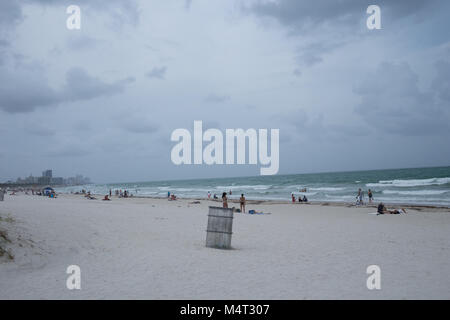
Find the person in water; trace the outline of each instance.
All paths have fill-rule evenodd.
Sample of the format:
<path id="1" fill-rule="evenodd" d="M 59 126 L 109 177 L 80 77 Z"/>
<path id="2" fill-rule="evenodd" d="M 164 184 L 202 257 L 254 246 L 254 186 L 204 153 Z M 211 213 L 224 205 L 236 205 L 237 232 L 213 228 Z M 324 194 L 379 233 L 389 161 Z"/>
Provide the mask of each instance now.
<path id="1" fill-rule="evenodd" d="M 242 195 L 241 193 L 240 202 L 240 209 L 242 213 L 245 213 L 245 208 L 246 200 L 243 193 Z"/>
<path id="2" fill-rule="evenodd" d="M 373 195 L 371 189 L 368 189 L 368 193 L 369 203 L 372 203 L 373 199 Z"/>
<path id="3" fill-rule="evenodd" d="M 228 202 L 227 193 L 225 192 L 223 192 L 222 197 L 223 204 L 223 208 L 228 208 Z"/>

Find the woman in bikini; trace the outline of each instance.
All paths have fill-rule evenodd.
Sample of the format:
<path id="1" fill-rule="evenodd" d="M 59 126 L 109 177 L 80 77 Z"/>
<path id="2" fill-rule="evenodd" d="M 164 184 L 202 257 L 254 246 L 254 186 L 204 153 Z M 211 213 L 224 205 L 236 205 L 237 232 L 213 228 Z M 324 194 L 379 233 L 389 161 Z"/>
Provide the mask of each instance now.
<path id="1" fill-rule="evenodd" d="M 228 208 L 228 204 L 227 193 L 225 192 L 224 191 L 222 196 L 223 204 L 223 208 Z"/>
<path id="2" fill-rule="evenodd" d="M 240 202 L 240 209 L 242 213 L 245 213 L 245 206 L 246 200 L 243 193 L 242 195 L 241 193 Z"/>

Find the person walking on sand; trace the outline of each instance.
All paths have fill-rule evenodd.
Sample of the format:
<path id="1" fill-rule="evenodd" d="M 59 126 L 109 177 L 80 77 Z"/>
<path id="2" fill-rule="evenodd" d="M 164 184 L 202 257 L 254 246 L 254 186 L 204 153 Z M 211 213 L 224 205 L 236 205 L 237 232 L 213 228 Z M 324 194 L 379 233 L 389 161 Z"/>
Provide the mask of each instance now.
<path id="1" fill-rule="evenodd" d="M 373 199 L 373 195 L 371 189 L 369 189 L 368 192 L 369 203 L 372 203 Z"/>
<path id="2" fill-rule="evenodd" d="M 243 193 L 242 195 L 241 193 L 240 202 L 240 209 L 242 213 L 245 213 L 245 208 L 246 200 Z"/>
<path id="3" fill-rule="evenodd" d="M 227 193 L 225 192 L 223 192 L 222 197 L 223 204 L 223 208 L 228 208 L 228 202 Z"/>

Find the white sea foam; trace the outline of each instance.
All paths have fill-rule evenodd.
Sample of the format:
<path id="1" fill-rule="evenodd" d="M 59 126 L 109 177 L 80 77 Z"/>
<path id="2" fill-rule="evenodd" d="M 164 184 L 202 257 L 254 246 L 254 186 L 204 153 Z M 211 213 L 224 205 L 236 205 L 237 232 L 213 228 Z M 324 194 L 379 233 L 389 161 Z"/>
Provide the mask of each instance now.
<path id="1" fill-rule="evenodd" d="M 264 190 L 268 189 L 273 186 L 271 185 L 234 185 L 230 186 L 216 186 L 215 188 L 219 190 L 237 190 L 235 189 L 242 190 L 250 189 L 257 190 Z"/>
<path id="2" fill-rule="evenodd" d="M 389 194 L 408 195 L 415 195 L 419 196 L 434 195 L 440 195 L 445 193 L 450 192 L 450 190 L 416 190 L 408 191 L 390 190 L 383 190 L 382 193 L 385 194 Z"/>
<path id="3" fill-rule="evenodd" d="M 346 189 L 342 187 L 320 187 L 318 188 L 308 188 L 309 190 L 320 191 L 326 191 L 330 192 L 335 191 L 341 191 Z"/>
<path id="4" fill-rule="evenodd" d="M 368 187 L 391 187 L 389 186 L 398 187 L 414 187 L 419 186 L 438 185 L 442 185 L 450 183 L 450 177 L 447 177 L 443 178 L 435 178 L 425 179 L 395 180 L 381 180 L 377 183 L 369 183 L 365 185 Z"/>

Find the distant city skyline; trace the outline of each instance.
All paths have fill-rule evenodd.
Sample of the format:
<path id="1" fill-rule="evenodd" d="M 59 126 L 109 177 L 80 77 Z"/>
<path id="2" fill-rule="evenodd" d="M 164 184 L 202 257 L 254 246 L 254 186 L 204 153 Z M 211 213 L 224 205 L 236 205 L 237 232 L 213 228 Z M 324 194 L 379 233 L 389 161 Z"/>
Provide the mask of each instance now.
<path id="1" fill-rule="evenodd" d="M 28 177 L 18 177 L 15 181 L 9 180 L 4 183 L 16 184 L 25 184 L 46 185 L 77 185 L 90 184 L 91 182 L 89 178 L 82 175 L 78 174 L 74 177 L 62 178 L 64 177 L 53 177 L 53 170 L 47 169 L 43 171 L 41 176 L 33 176 L 32 172 Z"/>

